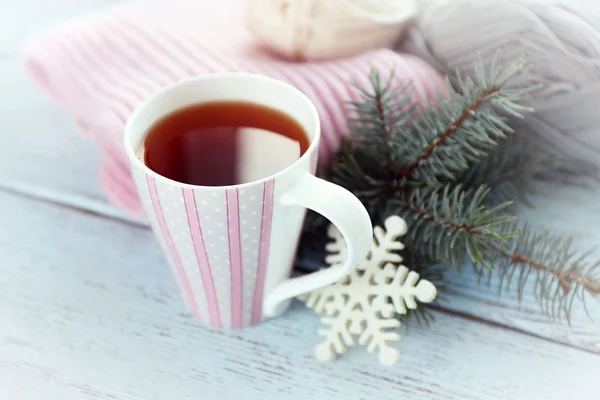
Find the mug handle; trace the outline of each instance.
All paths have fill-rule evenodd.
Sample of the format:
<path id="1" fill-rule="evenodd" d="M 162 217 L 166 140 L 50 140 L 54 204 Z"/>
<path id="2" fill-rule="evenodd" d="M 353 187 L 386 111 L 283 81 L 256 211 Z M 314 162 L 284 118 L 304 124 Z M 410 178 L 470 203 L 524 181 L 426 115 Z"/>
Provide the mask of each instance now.
<path id="1" fill-rule="evenodd" d="M 280 203 L 284 206 L 301 206 L 312 210 L 321 214 L 332 222 L 338 229 L 345 240 L 347 247 L 347 259 L 343 265 L 325 269 L 302 276 L 289 279 L 278 284 L 265 298 L 263 305 L 263 316 L 272 317 L 280 314 L 286 306 L 285 302 L 297 296 L 334 283 L 342 279 L 355 269 L 366 257 L 370 249 L 372 241 L 372 224 L 367 211 L 363 205 L 351 192 L 339 186 L 306 173 L 297 183 L 280 197 Z"/>

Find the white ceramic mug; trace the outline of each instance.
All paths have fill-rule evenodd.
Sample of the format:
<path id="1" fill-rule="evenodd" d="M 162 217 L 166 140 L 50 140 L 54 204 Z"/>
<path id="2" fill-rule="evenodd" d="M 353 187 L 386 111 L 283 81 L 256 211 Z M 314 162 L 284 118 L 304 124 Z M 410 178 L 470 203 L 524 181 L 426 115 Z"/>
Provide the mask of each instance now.
<path id="1" fill-rule="evenodd" d="M 164 87 L 144 101 L 132 114 L 125 128 L 124 143 L 138 192 L 150 223 L 169 261 L 187 307 L 198 318 L 214 326 L 238 328 L 256 324 L 265 318 L 277 316 L 286 309 L 293 297 L 338 281 L 352 271 L 367 254 L 372 240 L 372 226 L 367 212 L 358 199 L 345 189 L 314 176 L 320 137 L 320 123 L 315 107 L 305 95 L 290 85 L 264 76 L 241 73 L 222 73 L 189 78 Z M 165 116 L 179 109 L 195 104 L 214 101 L 242 101 L 263 105 L 282 111 L 300 123 L 310 139 L 310 147 L 295 163 L 271 176 L 245 184 L 213 187 L 190 185 L 171 180 L 152 171 L 138 155 L 150 127 Z M 335 224 L 347 242 L 348 255 L 346 264 L 290 279 L 306 207 L 320 213 Z"/>

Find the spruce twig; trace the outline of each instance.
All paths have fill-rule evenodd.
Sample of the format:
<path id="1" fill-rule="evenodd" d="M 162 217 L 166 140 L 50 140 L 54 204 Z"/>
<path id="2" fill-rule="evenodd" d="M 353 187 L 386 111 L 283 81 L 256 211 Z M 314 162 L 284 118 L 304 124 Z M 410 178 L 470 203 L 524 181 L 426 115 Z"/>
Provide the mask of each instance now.
<path id="1" fill-rule="evenodd" d="M 461 185 L 447 185 L 443 189 L 431 191 L 415 189 L 407 199 L 390 202 L 391 207 L 397 206 L 397 213 L 406 220 L 409 228 L 406 238 L 407 246 L 416 252 L 426 254 L 444 264 L 461 269 L 464 262 L 464 252 L 476 264 L 488 268 L 493 255 L 484 243 L 504 243 L 515 233 L 502 231 L 503 225 L 515 217 L 503 214 L 503 210 L 512 204 L 507 202 L 490 209 L 486 207 L 485 201 L 490 189 L 482 185 L 475 190 L 464 190 Z"/>
<path id="2" fill-rule="evenodd" d="M 457 176 L 481 161 L 498 145 L 499 141 L 514 133 L 504 116 L 522 118 L 533 109 L 519 104 L 529 90 L 508 89 L 507 85 L 517 79 L 525 64 L 520 59 L 503 72 L 495 66 L 495 60 L 490 71 L 485 71 L 481 63 L 477 63 L 475 68 L 476 80 L 461 77 L 457 70 L 458 90 L 454 90 L 447 79 L 449 99 L 441 98 L 439 107 L 432 107 L 429 112 L 413 124 L 412 129 L 423 145 L 415 152 L 407 157 L 401 171 L 402 178 L 431 186 L 456 180 Z"/>
<path id="3" fill-rule="evenodd" d="M 434 140 L 425 147 L 421 153 L 417 155 L 416 159 L 402 169 L 402 176 L 408 178 L 412 176 L 419 167 L 433 156 L 434 152 L 447 144 L 447 140 L 461 128 L 463 127 L 468 118 L 476 114 L 487 102 L 491 97 L 499 93 L 499 89 L 494 87 L 485 89 L 481 94 L 480 97 L 476 98 L 474 102 L 463 109 L 461 113 L 446 126 L 441 133 L 437 134 Z"/>
<path id="4" fill-rule="evenodd" d="M 588 294 L 600 299 L 600 261 L 589 261 L 592 251 L 582 253 L 575 250 L 573 244 L 573 239 L 556 236 L 547 231 L 541 233 L 533 232 L 530 226 L 524 225 L 508 244 L 502 245 L 490 242 L 485 244 L 490 250 L 496 253 L 495 274 L 500 276 L 499 289 L 510 290 L 511 283 L 516 279 L 518 299 L 522 301 L 527 283 L 533 279 L 535 297 L 545 314 L 552 319 L 560 319 L 565 318 L 570 325 L 571 308 L 576 297 L 582 300 L 586 312 L 584 297 Z M 488 274 L 488 280 L 492 277 Z M 480 270 L 482 274 L 487 273 Z"/>
<path id="5" fill-rule="evenodd" d="M 392 71 L 383 85 L 381 76 L 377 70 L 372 70 L 370 77 L 370 90 L 363 88 L 356 82 L 352 82 L 353 86 L 357 89 L 362 101 L 349 102 L 356 115 L 348 120 L 352 134 L 352 143 L 356 146 L 363 144 L 370 148 L 377 148 L 379 152 L 377 158 L 384 161 L 384 168 L 390 179 L 395 173 L 394 169 L 399 148 L 395 139 L 399 137 L 404 126 L 410 122 L 415 106 L 410 103 L 410 97 L 406 95 L 407 87 L 401 86 L 394 88 L 392 84 L 394 76 Z"/>
<path id="6" fill-rule="evenodd" d="M 522 131 L 515 131 L 510 124 L 514 118 L 520 119 L 533 110 L 521 104 L 526 94 L 535 88 L 515 89 L 525 66 L 523 60 L 518 60 L 504 71 L 493 63 L 489 71 L 484 70 L 482 62 L 476 62 L 474 78 L 463 77 L 457 72 L 456 87 L 448 86 L 446 96 L 440 96 L 438 105 L 417 116 L 404 87 L 392 88 L 391 79 L 383 79 L 375 69 L 371 74 L 369 89 L 359 88 L 361 100 L 352 104 L 355 115 L 350 121 L 351 134 L 344 139 L 327 175 L 329 180 L 346 188 L 356 195 L 367 208 L 374 224 L 380 225 L 390 213 L 402 216 L 410 227 L 404 239 L 409 256 L 406 265 L 421 259 L 419 268 L 422 274 L 443 264 L 460 269 L 467 257 L 474 263 L 482 277 L 500 276 L 500 288 L 507 290 L 516 279 L 516 288 L 520 301 L 528 283 L 532 281 L 536 297 L 548 317 L 570 319 L 570 311 L 576 298 L 585 305 L 586 294 L 600 298 L 600 262 L 588 261 L 589 254 L 580 254 L 573 249 L 571 240 L 545 233 L 535 233 L 527 226 L 518 228 L 514 214 L 514 200 L 524 200 L 533 180 L 555 173 L 570 180 L 576 173 L 576 167 L 566 164 L 554 154 L 535 148 Z"/>

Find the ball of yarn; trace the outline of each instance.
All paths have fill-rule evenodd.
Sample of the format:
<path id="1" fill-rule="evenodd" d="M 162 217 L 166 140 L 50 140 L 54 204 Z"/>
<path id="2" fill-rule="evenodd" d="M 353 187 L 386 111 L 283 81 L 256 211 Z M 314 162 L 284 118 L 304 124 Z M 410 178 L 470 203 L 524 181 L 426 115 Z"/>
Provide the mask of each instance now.
<path id="1" fill-rule="evenodd" d="M 417 13 L 417 0 L 248 0 L 246 11 L 246 22 L 248 27 L 266 46 L 289 59 L 298 60 L 317 60 L 338 58 L 354 55 L 370 49 L 385 47 L 395 42 L 407 26 L 408 21 Z"/>
<path id="2" fill-rule="evenodd" d="M 567 155 L 582 161 L 599 163 L 600 142 L 600 8 L 594 0 L 430 0 L 401 44 L 401 49 L 417 55 L 428 61 L 444 74 L 452 75 L 457 67 L 464 73 L 472 72 L 472 65 L 479 53 L 488 65 L 500 49 L 498 64 L 507 65 L 522 54 L 533 67 L 522 85 L 544 85 L 531 94 L 530 104 L 536 111 L 524 120 L 524 129 L 542 142 L 565 151 Z"/>

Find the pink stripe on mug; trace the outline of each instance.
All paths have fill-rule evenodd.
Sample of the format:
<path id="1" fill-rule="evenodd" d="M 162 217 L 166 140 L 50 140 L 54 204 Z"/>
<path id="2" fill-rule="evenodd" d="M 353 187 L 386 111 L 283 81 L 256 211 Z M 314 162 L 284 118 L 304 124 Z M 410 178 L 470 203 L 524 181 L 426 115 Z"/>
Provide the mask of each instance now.
<path id="1" fill-rule="evenodd" d="M 242 302 L 243 298 L 242 269 L 242 258 L 241 253 L 239 205 L 238 188 L 234 189 L 228 189 L 226 193 L 227 224 L 228 228 L 229 255 L 230 261 L 231 291 L 231 305 L 232 327 L 237 328 L 242 327 L 242 315 L 243 307 Z"/>
<path id="2" fill-rule="evenodd" d="M 190 286 L 188 278 L 183 268 L 181 260 L 175 247 L 171 233 L 170 233 L 166 222 L 164 216 L 160 200 L 158 195 L 156 181 L 152 176 L 148 175 L 147 174 L 146 179 L 152 205 L 152 211 L 154 212 L 160 227 L 161 234 L 166 244 L 170 254 L 169 254 L 175 267 L 184 292 L 183 294 L 193 314 L 200 318 L 195 299 Z"/>
<path id="3" fill-rule="evenodd" d="M 261 215 L 261 223 L 259 247 L 258 267 L 252 309 L 252 323 L 258 323 L 262 315 L 262 303 L 267 264 L 268 263 L 271 232 L 271 226 L 273 210 L 274 188 L 274 181 L 270 180 L 263 184 L 262 210 Z"/>
<path id="4" fill-rule="evenodd" d="M 187 216 L 188 224 L 192 238 L 197 261 L 201 274 L 207 302 L 210 321 L 211 324 L 218 327 L 222 326 L 218 308 L 218 303 L 214 287 L 211 269 L 206 250 L 196 203 L 195 192 L 188 188 L 183 188 L 182 191 Z"/>

